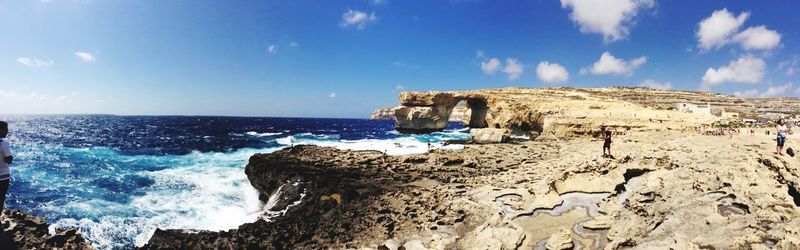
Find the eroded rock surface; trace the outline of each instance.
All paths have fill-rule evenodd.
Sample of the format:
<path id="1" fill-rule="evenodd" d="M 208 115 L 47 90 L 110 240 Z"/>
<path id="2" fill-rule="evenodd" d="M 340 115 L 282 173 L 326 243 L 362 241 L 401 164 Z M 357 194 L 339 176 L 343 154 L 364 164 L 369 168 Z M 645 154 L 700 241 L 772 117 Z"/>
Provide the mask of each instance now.
<path id="1" fill-rule="evenodd" d="M 2 228 L 2 232 L 0 232 L 0 249 L 77 249 L 82 250 L 95 249 L 89 242 L 84 239 L 76 229 L 57 230 L 55 235 L 49 235 L 48 230 L 49 226 L 44 218 L 29 215 L 19 211 L 3 211 L 4 218 L 0 221 L 0 228 Z"/>
<path id="2" fill-rule="evenodd" d="M 483 248 L 502 249 L 525 249 L 567 246 L 564 231 L 569 232 L 574 247 L 583 249 L 616 248 L 732 249 L 769 248 L 793 249 L 800 241 L 800 211 L 794 199 L 800 199 L 796 188 L 800 183 L 800 159 L 772 154 L 772 137 L 753 135 L 718 137 L 672 131 L 633 133 L 615 138 L 615 159 L 601 157 L 602 141 L 584 138 L 551 142 L 525 142 L 513 144 L 467 145 L 463 152 L 437 150 L 429 154 L 383 157 L 381 153 L 345 151 L 311 146 L 300 146 L 271 154 L 254 156 L 248 167 L 248 175 L 261 192 L 268 196 L 282 185 L 300 183 L 296 192 L 305 194 L 301 203 L 290 207 L 285 215 L 270 222 L 258 221 L 230 231 L 189 233 L 178 230 L 158 231 L 145 248 L 238 248 L 242 247 L 316 249 L 320 248 L 463 249 Z"/>

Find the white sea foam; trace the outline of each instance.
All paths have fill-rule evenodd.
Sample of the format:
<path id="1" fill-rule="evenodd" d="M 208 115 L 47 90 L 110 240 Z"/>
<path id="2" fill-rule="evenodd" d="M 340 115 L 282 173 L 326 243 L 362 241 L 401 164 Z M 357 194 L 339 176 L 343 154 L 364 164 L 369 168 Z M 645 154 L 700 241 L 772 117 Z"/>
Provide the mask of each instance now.
<path id="1" fill-rule="evenodd" d="M 264 149 L 243 149 L 226 153 L 211 152 L 207 153 L 195 152 L 180 156 L 126 156 L 107 148 L 92 148 L 75 150 L 92 158 L 112 159 L 120 164 L 155 166 L 165 166 L 159 170 L 128 173 L 147 177 L 155 182 L 142 190 L 142 195 L 136 195 L 126 203 L 118 203 L 97 199 L 71 203 L 60 207 L 43 204 L 40 208 L 46 211 L 50 210 L 68 214 L 83 214 L 82 219 L 62 219 L 54 222 L 52 228 L 76 227 L 100 249 L 130 248 L 131 244 L 138 246 L 145 244 L 156 229 L 226 230 L 235 228 L 242 224 L 283 215 L 285 211 L 269 212 L 270 204 L 265 204 L 258 200 L 258 192 L 250 184 L 243 170 L 250 156 L 256 153 L 266 153 L 281 149 L 277 147 Z M 461 130 L 423 135 L 412 135 L 388 139 L 343 140 L 337 135 L 325 135 L 306 133 L 292 135 L 274 139 L 283 146 L 309 144 L 355 150 L 374 150 L 396 155 L 426 153 L 429 142 L 432 149 L 462 150 L 464 145 L 444 145 L 447 139 L 469 139 Z M 267 136 L 262 133 L 251 131 L 250 136 Z M 290 206 L 299 205 L 297 201 Z"/>
<path id="2" fill-rule="evenodd" d="M 469 139 L 469 135 L 458 132 L 447 132 L 445 133 L 437 133 L 426 135 L 421 135 L 400 137 L 392 139 L 373 139 L 351 140 L 339 140 L 337 135 L 322 135 L 307 133 L 284 137 L 276 139 L 279 144 L 287 146 L 304 144 L 308 145 L 327 146 L 341 149 L 356 150 L 372 150 L 384 152 L 390 155 L 402 155 L 426 153 L 428 150 L 428 143 L 431 149 L 463 150 L 464 145 L 455 144 L 445 145 L 446 139 Z"/>
<path id="3" fill-rule="evenodd" d="M 275 136 L 283 134 L 282 132 L 268 133 L 270 132 L 260 133 L 254 131 L 250 131 L 245 133 L 247 135 L 259 137 L 262 137 Z"/>
<path id="4" fill-rule="evenodd" d="M 129 248 L 130 240 L 137 246 L 145 244 L 157 228 L 166 229 L 195 229 L 219 231 L 235 228 L 242 224 L 255 221 L 264 213 L 262 204 L 258 199 L 258 192 L 250 184 L 243 170 L 248 158 L 253 154 L 274 151 L 278 148 L 269 149 L 243 149 L 229 153 L 203 153 L 195 152 L 182 156 L 125 156 L 117 155 L 124 162 L 149 161 L 156 163 L 168 162 L 176 166 L 157 171 L 140 173 L 153 179 L 155 183 L 146 189 L 143 195 L 134 197 L 129 203 L 123 204 L 99 200 L 94 200 L 72 203 L 66 206 L 54 208 L 64 211 L 80 211 L 84 214 L 94 214 L 93 219 L 62 219 L 54 222 L 52 228 L 75 227 L 101 249 Z"/>

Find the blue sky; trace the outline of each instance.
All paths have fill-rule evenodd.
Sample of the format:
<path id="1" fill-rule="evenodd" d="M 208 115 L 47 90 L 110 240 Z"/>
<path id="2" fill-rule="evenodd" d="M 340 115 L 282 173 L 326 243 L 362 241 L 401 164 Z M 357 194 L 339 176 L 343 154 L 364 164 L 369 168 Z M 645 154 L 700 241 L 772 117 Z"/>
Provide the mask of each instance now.
<path id="1" fill-rule="evenodd" d="M 233 1 L 13 0 L 0 3 L 0 114 L 78 113 L 324 117 L 367 117 L 374 108 L 396 104 L 398 91 L 459 90 L 480 88 L 569 86 L 573 87 L 640 86 L 688 90 L 702 90 L 753 97 L 798 96 L 800 85 L 800 2 L 784 1 L 544 0 L 451 0 Z"/>

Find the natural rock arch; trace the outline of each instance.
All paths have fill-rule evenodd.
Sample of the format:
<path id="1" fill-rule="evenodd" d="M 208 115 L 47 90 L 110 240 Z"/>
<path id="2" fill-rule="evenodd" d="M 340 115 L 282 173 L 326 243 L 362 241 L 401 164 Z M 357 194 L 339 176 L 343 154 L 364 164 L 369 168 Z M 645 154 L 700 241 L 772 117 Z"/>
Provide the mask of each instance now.
<path id="1" fill-rule="evenodd" d="M 410 92 L 403 92 L 400 96 L 400 106 L 395 109 L 396 129 L 402 133 L 429 133 L 443 130 L 448 125 L 449 119 L 454 107 L 461 101 L 466 101 L 467 106 L 470 110 L 470 118 L 465 122 L 468 127 L 473 128 L 484 128 L 488 126 L 487 117 L 489 110 L 488 101 L 486 95 L 472 94 L 460 94 L 456 95 L 451 93 L 433 92 L 416 93 Z"/>

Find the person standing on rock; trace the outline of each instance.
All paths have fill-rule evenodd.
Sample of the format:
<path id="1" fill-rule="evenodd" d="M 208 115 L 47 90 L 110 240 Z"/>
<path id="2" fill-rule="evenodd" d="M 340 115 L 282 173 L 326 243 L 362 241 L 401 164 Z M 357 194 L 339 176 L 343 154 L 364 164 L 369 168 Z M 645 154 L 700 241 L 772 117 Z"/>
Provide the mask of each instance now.
<path id="1" fill-rule="evenodd" d="M 603 151 L 603 155 L 613 159 L 615 159 L 611 152 L 611 150 L 612 138 L 611 140 L 612 132 L 609 130 L 605 130 L 604 137 Z"/>
<path id="2" fill-rule="evenodd" d="M 791 133 L 791 129 L 785 124 L 785 120 L 782 118 L 778 120 L 777 131 L 777 136 L 776 141 L 777 139 L 776 153 L 783 155 L 783 149 L 786 139 L 786 137 L 787 133 Z"/>
<path id="3" fill-rule="evenodd" d="M 2 161 L 0 161 L 0 215 L 3 212 L 6 195 L 9 187 L 10 181 L 10 171 L 9 166 L 13 161 L 13 157 L 11 153 L 9 143 L 5 139 L 8 133 L 8 123 L 0 120 L 0 156 L 2 157 Z"/>

